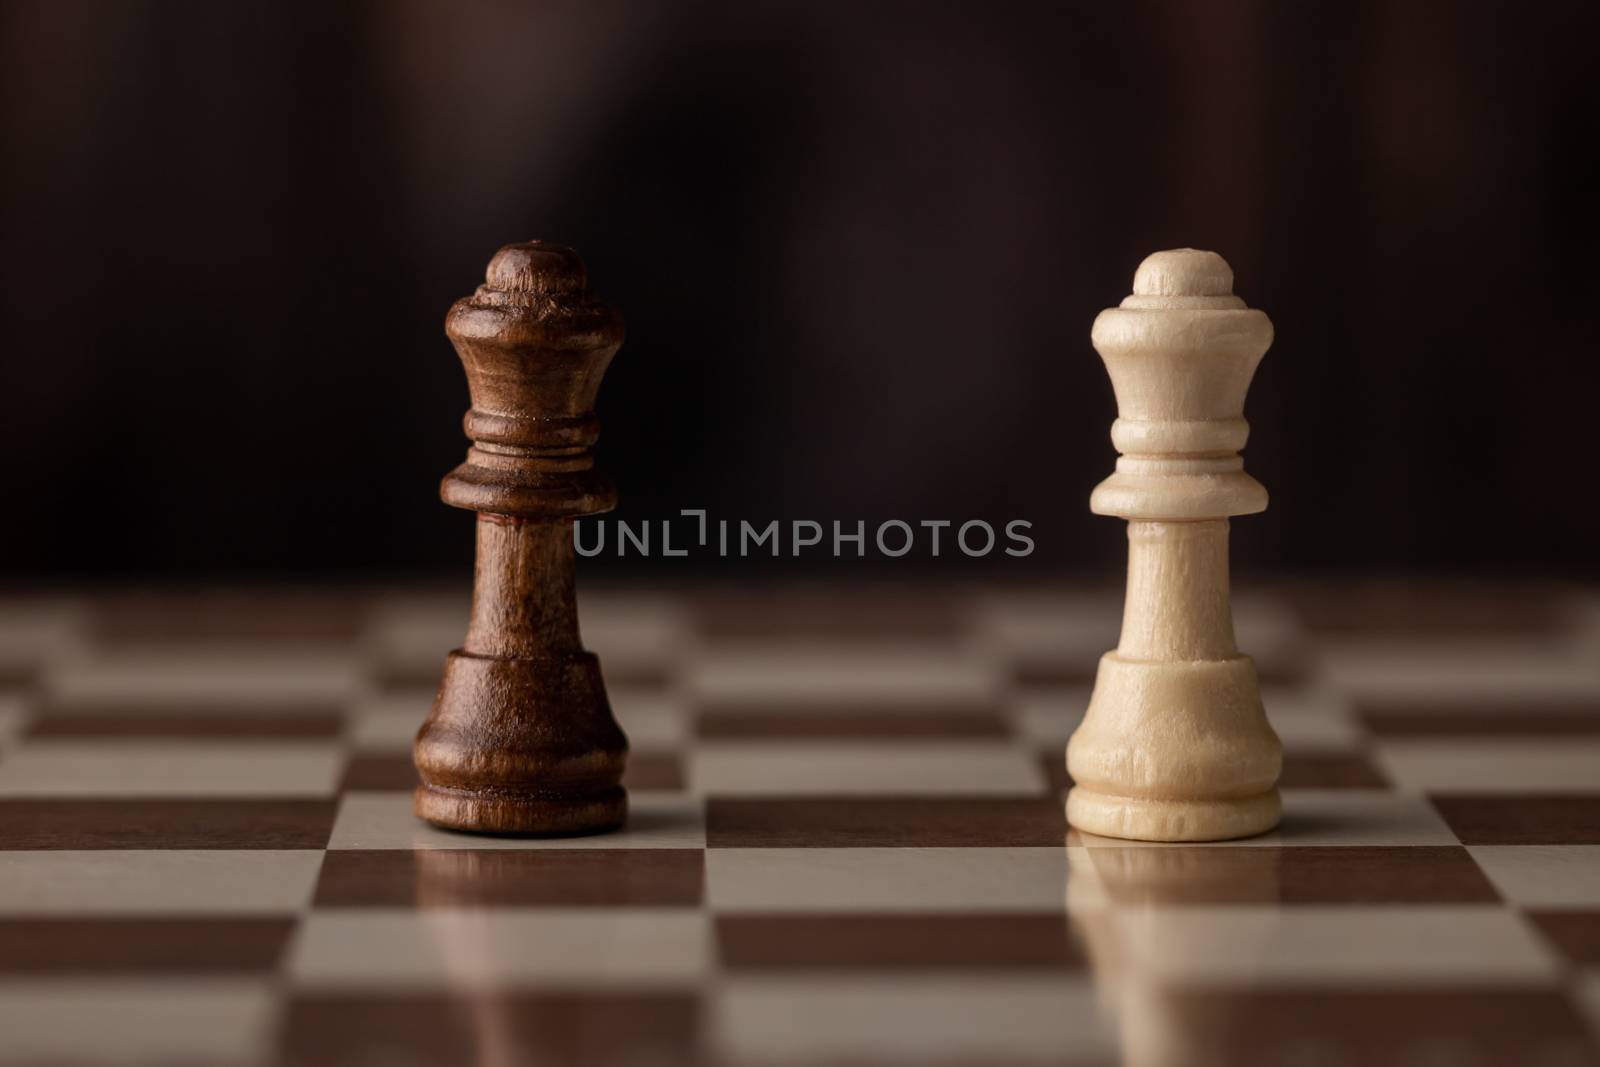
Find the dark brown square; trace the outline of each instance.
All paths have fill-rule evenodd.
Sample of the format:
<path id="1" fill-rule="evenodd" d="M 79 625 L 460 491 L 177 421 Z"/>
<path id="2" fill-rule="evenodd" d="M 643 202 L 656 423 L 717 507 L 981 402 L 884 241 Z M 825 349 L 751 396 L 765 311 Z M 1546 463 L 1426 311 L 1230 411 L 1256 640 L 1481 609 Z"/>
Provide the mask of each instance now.
<path id="1" fill-rule="evenodd" d="M 540 849 L 509 849 L 338 850 L 325 856 L 314 899 L 316 907 L 570 906 L 574 907 L 697 906 L 704 896 L 704 856 L 700 849 Z"/>
<path id="2" fill-rule="evenodd" d="M 1369 733 L 1382 738 L 1420 737 L 1491 737 L 1513 735 L 1548 737 L 1600 735 L 1600 704 L 1528 705 L 1512 707 L 1486 707 L 1422 708 L 1401 703 L 1387 702 L 1381 704 L 1365 703 L 1357 710 Z"/>
<path id="3" fill-rule="evenodd" d="M 778 586 L 754 590 L 747 587 L 713 590 L 698 597 L 697 620 L 700 632 L 708 641 L 735 643 L 754 640 L 766 642 L 777 640 L 806 642 L 867 641 L 890 639 L 956 639 L 965 633 L 969 620 L 968 605 L 960 598 L 912 587 L 832 589 L 828 590 Z"/>
<path id="4" fill-rule="evenodd" d="M 1329 789 L 1359 789 L 1388 788 L 1390 783 L 1366 753 L 1312 753 L 1291 751 L 1284 753 L 1282 773 L 1278 784 L 1280 788 Z"/>
<path id="5" fill-rule="evenodd" d="M 1585 967 L 1600 966 L 1600 909 L 1532 911 L 1528 916 L 1544 936 L 1568 960 L 1575 965 Z"/>
<path id="6" fill-rule="evenodd" d="M 707 813 L 708 847 L 730 848 L 789 847 L 953 847 L 1062 846 L 1066 832 L 1063 808 L 1055 797 L 927 797 L 832 796 L 826 797 L 710 798 Z"/>
<path id="7" fill-rule="evenodd" d="M 1307 626 L 1317 634 L 1352 635 L 1364 638 L 1437 638 L 1553 637 L 1571 625 L 1573 601 L 1569 588 L 1537 583 L 1496 585 L 1432 581 L 1377 580 L 1305 585 L 1290 589 L 1291 599 Z"/>
<path id="8" fill-rule="evenodd" d="M 726 709 L 708 710 L 698 718 L 697 735 L 709 739 L 846 739 L 857 740 L 1002 738 L 1010 734 L 1009 726 L 994 709 L 971 708 L 942 710 L 902 709 L 881 706 L 870 709 L 801 708 L 754 712 Z"/>
<path id="9" fill-rule="evenodd" d="M 1159 848 L 1095 845 L 1081 854 L 1113 900 L 1119 904 L 1202 905 L 1363 905 L 1496 903 L 1501 898 L 1465 849 L 1457 846 L 1400 847 L 1230 847 L 1188 845 Z"/>
<path id="10" fill-rule="evenodd" d="M 687 781 L 682 758 L 679 754 L 670 752 L 638 751 L 629 753 L 622 781 L 624 787 L 631 790 L 650 791 L 680 791 L 686 789 Z"/>
<path id="11" fill-rule="evenodd" d="M 1287 1067 L 1291 1065 L 1358 1064 L 1362 1067 L 1416 1067 L 1420 1064 L 1483 1065 L 1593 1065 L 1596 1051 L 1580 1014 L 1566 997 L 1554 990 L 1521 987 L 1437 989 L 1394 988 L 1390 989 L 1311 988 L 1287 989 L 1174 989 L 1160 992 L 1147 1017 L 1161 1019 L 1165 1047 L 1185 1049 L 1182 1063 L 1196 1067 Z"/>
<path id="12" fill-rule="evenodd" d="M 349 759 L 339 787 L 341 792 L 352 790 L 372 790 L 395 791 L 412 789 L 420 782 L 410 752 L 400 753 L 366 754 L 354 755 Z"/>
<path id="13" fill-rule="evenodd" d="M 381 660 L 374 665 L 370 673 L 371 680 L 382 690 L 391 694 L 404 691 L 413 691 L 419 703 L 425 707 L 435 692 L 442 677 L 446 657 L 450 649 L 441 648 L 437 656 L 426 659 L 390 658 Z"/>
<path id="14" fill-rule="evenodd" d="M 410 753 L 356 755 L 350 759 L 340 786 L 340 790 L 407 790 L 415 787 L 419 782 Z M 629 753 L 622 783 L 628 789 L 655 791 L 676 791 L 686 788 L 686 779 L 682 759 L 678 754 L 646 751 Z"/>
<path id="15" fill-rule="evenodd" d="M 239 589 L 178 591 L 156 590 L 112 594 L 99 599 L 92 616 L 91 631 L 95 640 L 107 644 L 228 643 L 326 645 L 330 643 L 353 644 L 361 633 L 368 615 L 368 597 L 357 590 L 313 590 Z"/>
<path id="16" fill-rule="evenodd" d="M 615 993 L 519 992 L 453 996 L 426 994 L 301 996 L 290 1000 L 281 1032 L 281 1062 L 299 1067 L 350 1067 L 357 1064 L 383 1064 L 387 1067 L 432 1067 L 439 1064 L 535 1064 L 541 1067 L 684 1067 L 701 1061 L 701 1008 L 696 996 L 673 993 Z"/>
<path id="17" fill-rule="evenodd" d="M 1463 795 L 1430 795 L 1430 800 L 1462 843 L 1470 845 L 1600 844 L 1600 794 L 1564 795 Z"/>
<path id="18" fill-rule="evenodd" d="M 0 919 L 0 973 L 70 975 L 105 973 L 202 973 L 270 971 L 276 967 L 296 923 L 292 917 L 207 919 L 193 918 L 130 919 L 114 918 Z"/>
<path id="19" fill-rule="evenodd" d="M 128 799 L 92 800 L 0 799 L 0 850 L 191 849 L 321 849 L 327 846 L 336 814 L 335 800 L 150 800 Z"/>
<path id="20" fill-rule="evenodd" d="M 1073 783 L 1065 764 L 1065 747 L 1052 747 L 1039 752 L 1039 762 L 1050 790 L 1055 794 L 1063 793 L 1072 787 Z"/>
<path id="21" fill-rule="evenodd" d="M 1302 685 L 1309 681 L 1313 673 L 1312 658 L 1307 650 L 1298 648 L 1274 655 L 1255 657 L 1255 664 L 1259 684 L 1263 686 L 1286 687 Z M 1247 653 L 1251 652 L 1249 648 L 1242 650 Z"/>
<path id="22" fill-rule="evenodd" d="M 1012 667 L 1012 683 L 1018 687 L 1035 688 L 1077 687 L 1087 689 L 1095 682 L 1098 660 L 1091 658 L 1051 659 L 1027 658 L 1016 661 Z"/>
<path id="23" fill-rule="evenodd" d="M 660 689 L 671 685 L 676 678 L 677 664 L 673 663 L 647 660 L 618 661 L 608 660 L 602 657 L 602 673 L 606 686 L 616 689 Z"/>
<path id="24" fill-rule="evenodd" d="M 290 739 L 332 738 L 341 735 L 344 725 L 343 717 L 333 710 L 310 711 L 285 709 L 244 715 L 220 710 L 210 713 L 164 713 L 48 712 L 34 721 L 25 735 L 29 738 L 83 738 L 128 739 L 170 738 L 187 739 L 244 739 L 257 738 Z"/>
<path id="25" fill-rule="evenodd" d="M 756 915 L 719 916 L 716 926 L 721 965 L 733 971 L 887 970 L 908 971 L 1018 969 L 1081 969 L 1084 963 L 1064 914 L 1014 915 L 920 914 L 916 915 Z"/>
<path id="26" fill-rule="evenodd" d="M 28 662 L 20 661 L 0 661 L 0 690 L 22 690 L 32 686 L 40 674 L 40 665 L 34 662 Z"/>

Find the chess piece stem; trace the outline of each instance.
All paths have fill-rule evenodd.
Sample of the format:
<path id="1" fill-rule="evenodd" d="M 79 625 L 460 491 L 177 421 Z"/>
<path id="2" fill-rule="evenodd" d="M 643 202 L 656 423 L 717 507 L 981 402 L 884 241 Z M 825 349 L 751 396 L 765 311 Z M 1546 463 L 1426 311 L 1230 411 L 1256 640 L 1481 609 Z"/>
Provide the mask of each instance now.
<path id="1" fill-rule="evenodd" d="M 572 520 L 614 507 L 615 491 L 592 465 L 598 426 L 593 410 L 601 377 L 623 339 L 621 318 L 589 290 L 582 262 L 569 249 L 534 242 L 502 248 L 489 265 L 486 284 L 451 308 L 445 328 L 465 366 L 473 402 L 464 426 L 473 443 L 466 461 L 444 479 L 440 492 L 445 503 L 479 512 L 472 619 L 462 648 L 450 653 L 431 714 L 417 736 L 413 755 L 422 781 L 416 792 L 415 811 L 423 818 L 449 828 L 502 833 L 582 833 L 614 828 L 625 819 L 626 797 L 620 783 L 628 745 L 610 710 L 597 658 L 581 647 L 576 610 Z"/>
<path id="2" fill-rule="evenodd" d="M 1093 492 L 1090 510 L 1128 519 L 1129 571 L 1122 633 L 1117 649 L 1102 656 L 1088 712 L 1068 746 L 1067 763 L 1075 786 L 1068 796 L 1067 819 L 1078 829 L 1106 836 L 1163 841 L 1218 840 L 1265 832 L 1279 820 L 1280 745 L 1264 715 L 1252 660 L 1237 651 L 1231 616 L 1228 563 L 1228 517 L 1266 509 L 1266 491 L 1245 472 L 1238 453 L 1249 431 L 1241 413 L 1249 381 L 1273 337 L 1269 319 L 1232 294 L 1232 269 L 1216 254 L 1186 249 L 1153 254 L 1139 267 L 1132 296 L 1098 316 L 1091 336 L 1112 378 L 1120 409 L 1111 437 L 1121 455 L 1115 473 Z"/>

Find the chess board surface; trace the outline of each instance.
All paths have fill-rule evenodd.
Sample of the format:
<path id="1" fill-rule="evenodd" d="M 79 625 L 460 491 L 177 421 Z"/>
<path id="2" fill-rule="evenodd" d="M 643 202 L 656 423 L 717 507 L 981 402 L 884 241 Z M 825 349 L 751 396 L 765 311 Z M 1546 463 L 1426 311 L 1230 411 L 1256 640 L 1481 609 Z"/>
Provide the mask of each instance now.
<path id="1" fill-rule="evenodd" d="M 11 595 L 0 607 L 0 1062 L 207 1064 L 1591 1064 L 1600 1050 L 1600 593 L 1577 588 L 1348 583 L 1241 590 L 1236 599 L 1240 647 L 1257 657 L 1269 716 L 1285 744 L 1284 825 L 1266 836 L 1218 845 L 1147 845 L 1084 837 L 1063 825 L 1064 745 L 1086 704 L 1096 658 L 1115 643 L 1121 591 L 1066 588 L 602 589 L 583 596 L 583 629 L 631 742 L 629 827 L 604 837 L 535 839 L 455 835 L 411 816 L 409 744 L 467 616 L 463 597 L 423 589 Z"/>

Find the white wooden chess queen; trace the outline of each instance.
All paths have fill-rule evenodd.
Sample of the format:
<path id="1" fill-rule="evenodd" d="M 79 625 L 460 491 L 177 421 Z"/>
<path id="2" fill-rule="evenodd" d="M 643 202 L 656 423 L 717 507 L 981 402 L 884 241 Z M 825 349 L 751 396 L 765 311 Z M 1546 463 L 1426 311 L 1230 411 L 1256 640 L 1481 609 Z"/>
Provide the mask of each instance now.
<path id="1" fill-rule="evenodd" d="M 1120 455 L 1115 472 L 1091 494 L 1091 511 L 1128 519 L 1129 572 L 1119 647 L 1102 657 L 1086 717 L 1069 742 L 1066 765 L 1075 784 L 1067 799 L 1067 818 L 1077 829 L 1104 836 L 1159 841 L 1205 841 L 1249 836 L 1273 828 L 1279 821 L 1280 744 L 1264 715 L 1253 661 L 1236 648 L 1231 612 L 1228 563 L 1228 517 L 1265 510 L 1267 491 L 1244 470 L 1239 453 L 1249 433 L 1242 411 L 1249 383 L 1274 334 L 1268 317 L 1232 294 L 1233 270 L 1216 253 L 1183 249 L 1152 254 L 1138 268 L 1131 297 L 1096 317 L 1091 338 L 1111 377 L 1120 412 L 1110 435 Z"/>

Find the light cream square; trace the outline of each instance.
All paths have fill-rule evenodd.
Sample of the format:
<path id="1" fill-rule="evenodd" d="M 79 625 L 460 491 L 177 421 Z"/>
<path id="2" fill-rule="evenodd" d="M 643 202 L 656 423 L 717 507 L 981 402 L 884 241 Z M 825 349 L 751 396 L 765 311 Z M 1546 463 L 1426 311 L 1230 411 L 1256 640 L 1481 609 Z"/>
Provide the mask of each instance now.
<path id="1" fill-rule="evenodd" d="M 618 988 L 693 987 L 709 974 L 711 954 L 707 915 L 693 909 L 518 909 L 464 910 L 341 909 L 315 911 L 299 927 L 286 966 L 297 987 L 325 990 L 342 988 L 436 990 L 531 988 Z"/>
<path id="2" fill-rule="evenodd" d="M 709 701 L 747 704 L 746 710 L 758 710 L 761 703 L 789 704 L 798 701 L 811 705 L 833 701 L 924 703 L 929 709 L 990 701 L 998 695 L 1002 683 L 1000 662 L 952 643 L 917 642 L 872 646 L 846 644 L 751 642 L 733 646 L 722 646 L 699 653 L 689 665 L 691 696 Z"/>
<path id="3" fill-rule="evenodd" d="M 1078 593 L 1011 593 L 980 597 L 975 606 L 975 632 L 979 643 L 993 654 L 1010 660 L 1061 662 L 1081 661 L 1091 667 L 1101 654 L 1116 646 L 1122 614 L 1121 598 L 1112 594 Z"/>
<path id="4" fill-rule="evenodd" d="M 1262 699 L 1270 723 L 1287 751 L 1311 753 L 1356 751 L 1366 743 L 1366 731 L 1356 721 L 1350 701 L 1337 691 L 1322 687 L 1302 689 L 1277 686 L 1263 688 Z"/>
<path id="5" fill-rule="evenodd" d="M 1600 845 L 1520 845 L 1515 846 L 1469 846 L 1470 853 L 1505 898 L 1522 908 L 1600 908 Z"/>
<path id="6" fill-rule="evenodd" d="M 216 976 L 201 978 L 141 976 L 137 979 L 91 978 L 0 981 L 0 1064 L 37 1066 L 44 1064 L 146 1065 L 205 1064 L 214 1067 L 243 1067 L 268 1062 L 277 1012 L 277 999 L 270 981 Z"/>
<path id="7" fill-rule="evenodd" d="M 896 741 L 843 743 L 793 742 L 702 742 L 688 753 L 690 789 L 702 794 L 733 795 L 865 794 L 876 795 L 1001 795 L 1038 794 L 1046 788 L 1043 773 L 1032 749 L 1010 742 Z"/>
<path id="8" fill-rule="evenodd" d="M 0 763 L 0 797 L 316 797 L 333 795 L 346 758 L 338 742 L 236 741 L 177 741 L 35 740 L 19 748 Z"/>
<path id="9" fill-rule="evenodd" d="M 1534 932 L 1513 912 L 1501 907 L 1401 907 L 1304 907 L 1281 909 L 1212 907 L 1121 909 L 1108 912 L 1131 973 L 1162 982 L 1182 983 L 1347 985 L 1360 988 L 1381 984 L 1488 985 L 1554 982 L 1560 965 Z"/>
<path id="10" fill-rule="evenodd" d="M 254 646 L 221 644 L 146 648 L 72 657 L 52 664 L 42 682 L 51 702 L 86 709 L 106 707 L 141 707 L 173 712 L 200 706 L 208 710 L 224 707 L 246 715 L 298 705 L 328 706 L 345 704 L 361 696 L 366 684 L 362 659 L 343 650 L 271 649 Z"/>
<path id="11" fill-rule="evenodd" d="M 1421 791 L 1477 793 L 1546 793 L 1591 792 L 1600 790 L 1600 740 L 1576 737 L 1488 737 L 1480 738 L 1439 738 L 1381 741 L 1377 749 L 1378 762 L 1391 781 L 1399 788 Z"/>
<path id="12" fill-rule="evenodd" d="M 1600 663 L 1589 656 L 1543 642 L 1510 643 L 1504 640 L 1405 641 L 1401 640 L 1330 640 L 1322 645 L 1323 678 L 1330 683 L 1358 698 L 1403 698 L 1408 702 L 1449 704 L 1502 703 L 1508 698 L 1524 703 L 1600 696 Z"/>
<path id="13" fill-rule="evenodd" d="M 752 1065 L 823 1064 L 1047 1064 L 1115 1062 L 1119 1037 L 1115 1021 L 1102 1015 L 1093 983 L 1084 976 L 975 975 L 949 976 L 836 974 L 817 978 L 743 978 L 726 983 L 713 999 L 710 1015 L 713 1047 L 727 1062 Z"/>
<path id="14" fill-rule="evenodd" d="M 1046 689 L 1031 689 L 1011 701 L 1010 710 L 1017 734 L 1037 747 L 1061 747 L 1064 753 L 1066 744 L 1083 719 L 1091 693 L 1088 687 L 1066 686 Z"/>
<path id="15" fill-rule="evenodd" d="M 797 848 L 711 849 L 707 854 L 707 899 L 717 912 L 887 912 L 954 911 L 979 912 L 1060 911 L 1065 900 L 1066 864 L 1063 848 Z"/>
<path id="16" fill-rule="evenodd" d="M 55 851 L 0 851 L 0 913 L 13 916 L 62 915 L 214 916 L 229 915 L 294 914 L 309 902 L 322 858 L 321 850 L 59 850 Z"/>
<path id="17" fill-rule="evenodd" d="M 350 736 L 355 749 L 363 753 L 380 754 L 409 752 L 419 729 L 431 710 L 433 693 L 427 690 L 404 689 L 370 696 L 358 705 L 351 717 Z"/>

